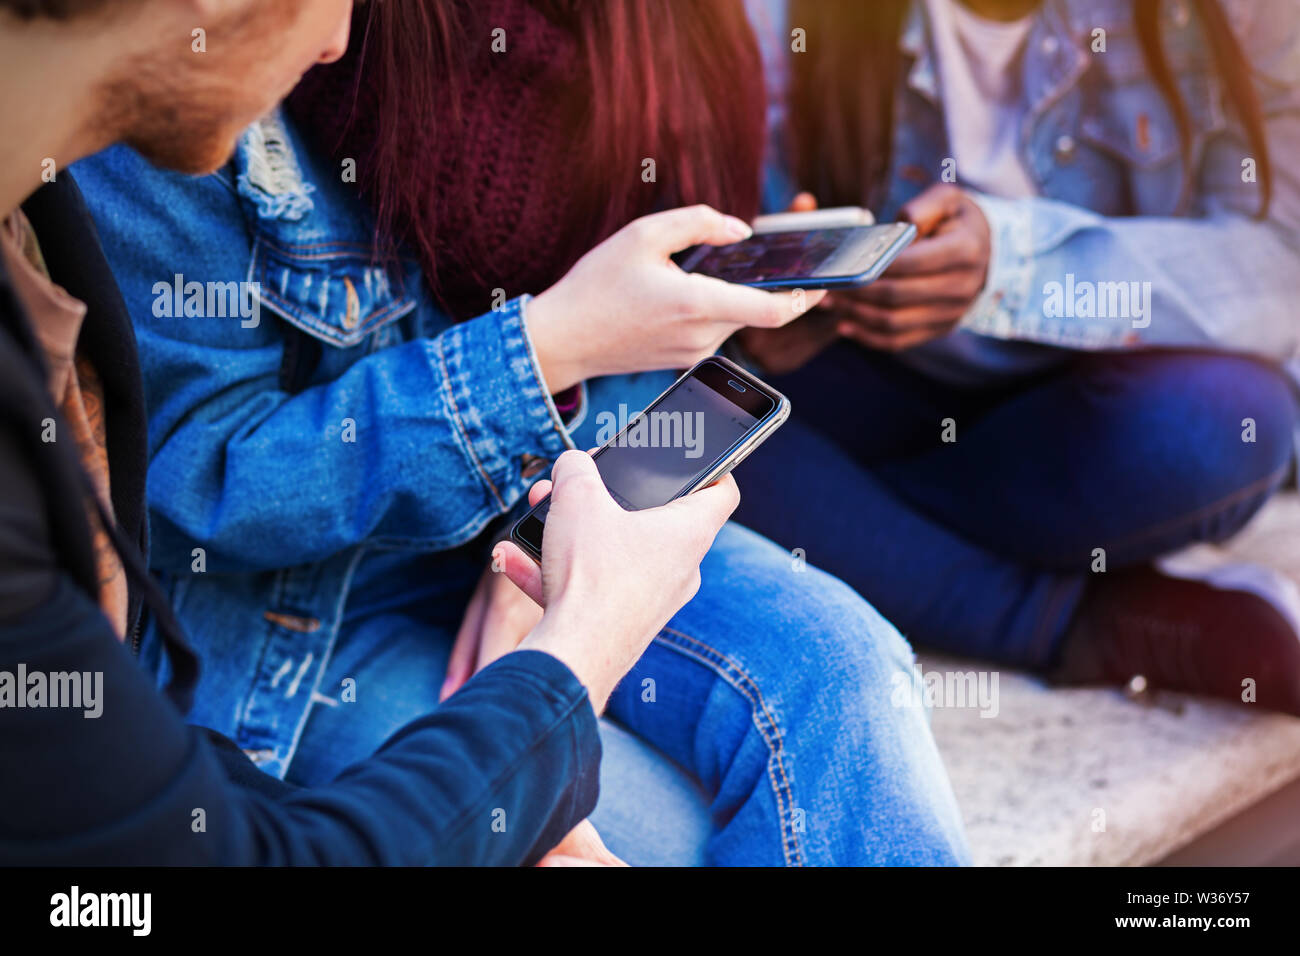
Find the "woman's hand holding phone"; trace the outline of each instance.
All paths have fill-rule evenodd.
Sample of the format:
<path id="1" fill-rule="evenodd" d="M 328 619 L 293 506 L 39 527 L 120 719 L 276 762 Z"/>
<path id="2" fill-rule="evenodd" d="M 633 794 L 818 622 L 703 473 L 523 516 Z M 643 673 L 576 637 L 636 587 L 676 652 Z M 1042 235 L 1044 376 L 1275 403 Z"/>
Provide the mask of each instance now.
<path id="1" fill-rule="evenodd" d="M 700 583 L 699 564 L 739 502 L 739 491 L 731 476 L 661 507 L 627 512 L 611 498 L 589 454 L 568 450 L 556 460 L 551 481 L 541 481 L 530 490 L 529 501 L 534 505 L 548 493 L 552 494 L 541 566 L 510 541 L 499 544 L 493 558 L 513 583 L 546 609 L 541 620 L 521 642 L 518 649 L 544 650 L 563 661 L 587 688 L 594 708 L 600 714 L 614 688 L 669 619 L 696 594 Z"/>
<path id="2" fill-rule="evenodd" d="M 505 654 L 515 650 L 524 637 L 539 623 L 543 615 L 542 608 L 511 582 L 495 559 L 479 580 L 467 607 L 451 653 L 439 699 L 444 700 L 456 691 L 474 674 Z"/>
<path id="3" fill-rule="evenodd" d="M 840 337 L 839 319 L 832 310 L 835 292 L 822 300 L 818 308 L 779 329 L 749 328 L 740 330 L 738 336 L 741 347 L 769 374 L 787 374 L 800 368 Z M 818 209 L 817 199 L 810 193 L 802 192 L 794 197 L 787 211 L 793 213 L 811 212 Z"/>
<path id="4" fill-rule="evenodd" d="M 747 238 L 751 231 L 744 222 L 702 205 L 654 213 L 629 224 L 582 257 L 560 281 L 527 304 L 527 325 L 547 386 L 554 394 L 594 376 L 688 367 L 713 352 L 738 329 L 749 326 L 772 328 L 783 326 L 820 301 L 825 293 L 814 291 L 772 293 L 684 272 L 670 256 L 695 244 L 728 244 Z"/>
<path id="5" fill-rule="evenodd" d="M 584 820 L 538 862 L 536 867 L 626 867 L 628 864 L 610 852 L 589 820 Z"/>

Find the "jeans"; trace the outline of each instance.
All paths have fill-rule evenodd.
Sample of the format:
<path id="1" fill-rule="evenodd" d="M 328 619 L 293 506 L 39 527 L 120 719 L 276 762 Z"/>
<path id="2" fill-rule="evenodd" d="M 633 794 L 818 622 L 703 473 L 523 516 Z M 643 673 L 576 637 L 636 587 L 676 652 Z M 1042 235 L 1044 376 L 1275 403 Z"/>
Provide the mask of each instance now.
<path id="1" fill-rule="evenodd" d="M 1273 365 L 1242 356 L 1183 351 L 1080 353 L 1046 375 L 995 389 L 963 390 L 938 384 L 880 353 L 840 343 L 794 374 L 771 380 L 791 398 L 795 416 L 736 471 L 743 493 L 736 519 L 787 547 L 803 549 L 806 559 L 851 584 L 916 644 L 1035 670 L 1050 667 L 1091 574 L 1148 561 L 1194 542 L 1223 540 L 1241 528 L 1285 478 L 1293 452 L 1297 410 L 1291 384 Z"/>
<path id="2" fill-rule="evenodd" d="M 916 681 L 911 650 L 895 629 L 845 585 L 733 523 L 724 528 L 702 566 L 701 592 L 667 626 L 612 696 L 602 730 L 604 748 L 600 803 L 592 820 L 611 850 L 632 863 L 673 865 L 950 864 L 970 862 L 959 812 L 917 693 L 898 694 L 900 684 Z M 404 722 L 434 707 L 463 603 L 446 599 L 409 604 L 398 600 L 403 584 L 395 578 L 381 593 L 361 594 L 348 612 L 322 687 L 338 687 L 348 676 L 355 680 L 356 702 L 316 701 L 285 779 L 302 785 L 328 779 L 369 753 Z M 467 601 L 472 574 L 459 583 Z"/>

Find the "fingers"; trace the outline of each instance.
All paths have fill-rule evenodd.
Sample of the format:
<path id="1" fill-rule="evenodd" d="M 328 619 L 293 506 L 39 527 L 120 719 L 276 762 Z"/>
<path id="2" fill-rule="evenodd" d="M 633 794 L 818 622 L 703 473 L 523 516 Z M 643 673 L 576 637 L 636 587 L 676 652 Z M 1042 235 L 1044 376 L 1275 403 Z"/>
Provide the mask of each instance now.
<path id="1" fill-rule="evenodd" d="M 603 866 L 627 866 L 627 864 L 608 850 L 599 834 L 589 820 L 584 820 L 575 828 L 536 865 L 541 866 L 578 866 L 582 865 Z"/>
<path id="2" fill-rule="evenodd" d="M 644 241 L 650 243 L 666 257 L 671 254 L 697 244 L 725 245 L 740 241 L 752 235 L 751 227 L 739 219 L 721 213 L 706 205 L 695 205 L 653 214 L 638 219 L 628 227 Z"/>
<path id="3" fill-rule="evenodd" d="M 561 507 L 575 496 L 588 495 L 599 489 L 602 496 L 608 499 L 608 494 L 601 480 L 596 466 L 590 454 L 571 448 L 562 453 L 557 459 L 552 469 L 551 488 L 552 508 Z"/>
<path id="4" fill-rule="evenodd" d="M 828 290 L 820 289 L 810 289 L 808 290 L 794 290 L 786 292 L 771 292 L 765 293 L 777 300 L 778 315 L 784 313 L 777 325 L 782 326 L 792 321 L 821 303 L 828 294 Z"/>
<path id="5" fill-rule="evenodd" d="M 506 654 L 516 649 L 524 638 L 542 619 L 543 611 L 531 598 L 508 580 L 497 577 L 498 586 L 493 588 L 483 619 L 475 666 L 475 673 Z"/>
<path id="6" fill-rule="evenodd" d="M 940 183 L 931 186 L 901 208 L 900 219 L 912 222 L 923 237 L 932 233 L 944 219 L 954 215 L 961 209 L 965 201 L 965 195 L 959 187 L 946 183 Z"/>
<path id="7" fill-rule="evenodd" d="M 697 283 L 701 295 L 700 314 L 735 328 L 748 327 L 776 328 L 786 325 L 822 301 L 826 294 L 826 290 L 795 290 L 787 292 L 770 292 L 705 276 L 691 276 Z"/>
<path id="8" fill-rule="evenodd" d="M 715 515 L 716 524 L 720 528 L 732 515 L 740 503 L 740 491 L 734 476 L 729 473 L 709 487 L 700 490 L 697 495 L 701 492 L 708 494 L 705 501 L 711 513 Z"/>
<path id="9" fill-rule="evenodd" d="M 584 867 L 627 866 L 622 861 L 612 864 L 579 857 L 556 854 L 549 854 L 536 863 L 537 868 Z"/>
<path id="10" fill-rule="evenodd" d="M 493 564 L 502 568 L 501 572 L 518 588 L 540 606 L 545 604 L 542 582 L 542 571 L 539 565 L 529 557 L 513 542 L 503 541 L 497 545 L 493 552 Z M 473 657 L 477 658 L 477 646 Z"/>
<path id="11" fill-rule="evenodd" d="M 734 477 L 729 474 L 713 484 L 677 499 L 664 506 L 664 510 L 681 515 L 694 526 L 708 529 L 711 533 L 709 540 L 720 530 L 738 506 L 740 499 L 739 489 Z"/>
<path id="12" fill-rule="evenodd" d="M 886 277 L 899 277 L 938 273 L 954 269 L 969 268 L 973 269 L 981 266 L 981 248 L 978 236 L 965 230 L 952 230 L 941 232 L 933 237 L 915 242 L 901 253 L 890 265 L 885 273 Z"/>
<path id="13" fill-rule="evenodd" d="M 791 202 L 788 211 L 793 212 L 807 212 L 814 211 L 818 208 L 818 204 L 814 194 L 804 191 L 797 194 Z"/>
<path id="14" fill-rule="evenodd" d="M 981 290 L 980 276 L 973 268 L 930 274 L 880 279 L 856 291 L 855 300 L 859 303 L 869 303 L 887 307 L 898 308 L 926 303 L 945 302 L 959 304 L 969 303 Z"/>
<path id="15" fill-rule="evenodd" d="M 530 506 L 535 506 L 551 492 L 552 482 L 548 479 L 542 479 L 531 486 L 528 492 L 528 500 Z"/>
<path id="16" fill-rule="evenodd" d="M 491 570 L 489 569 L 479 581 L 467 607 L 450 656 L 444 681 L 439 693 L 440 702 L 452 695 L 474 672 L 482 631 L 482 623 L 486 609 Z"/>
<path id="17" fill-rule="evenodd" d="M 611 509 L 621 511 L 606 488 L 590 455 L 576 450 L 567 450 L 558 457 L 552 469 L 552 481 L 549 513 L 543 534 L 543 555 L 562 553 L 563 549 L 585 537 L 588 532 L 584 532 L 592 520 Z M 562 551 L 553 551 L 553 544 Z"/>
<path id="18" fill-rule="evenodd" d="M 627 866 L 627 864 L 611 852 L 604 843 L 598 832 L 588 819 L 579 824 L 558 849 L 565 855 L 571 854 L 607 866 Z"/>
<path id="19" fill-rule="evenodd" d="M 739 341 L 749 356 L 754 359 L 770 374 L 784 374 L 800 368 L 839 337 L 836 315 L 830 311 L 818 310 L 801 317 L 798 321 L 779 329 L 741 329 L 738 334 Z"/>
<path id="20" fill-rule="evenodd" d="M 874 328 L 858 322 L 846 321 L 841 323 L 840 332 L 844 337 L 870 348 L 890 352 L 901 351 L 947 334 L 956 323 L 956 319 L 925 323 L 909 328 L 888 329 Z"/>
<path id="21" fill-rule="evenodd" d="M 839 324 L 840 334 L 845 334 L 845 327 L 856 327 L 879 333 L 896 333 L 909 332 L 923 327 L 940 326 L 957 322 L 965 313 L 964 305 L 959 302 L 942 302 L 900 307 L 884 307 L 860 301 L 849 306 Z"/>

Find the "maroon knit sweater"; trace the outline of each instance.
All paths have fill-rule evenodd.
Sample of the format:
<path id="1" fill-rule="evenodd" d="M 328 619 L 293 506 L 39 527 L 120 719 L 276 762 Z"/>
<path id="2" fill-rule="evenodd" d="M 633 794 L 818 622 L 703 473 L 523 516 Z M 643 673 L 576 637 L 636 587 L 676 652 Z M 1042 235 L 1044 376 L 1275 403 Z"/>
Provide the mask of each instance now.
<path id="1" fill-rule="evenodd" d="M 464 320 L 491 307 L 494 289 L 503 289 L 508 297 L 543 291 L 611 230 L 600 228 L 602 206 L 583 181 L 585 129 L 591 85 L 575 26 L 543 14 L 530 0 L 460 0 L 456 5 L 465 41 L 457 71 L 460 97 L 438 95 L 433 136 L 416 129 L 401 131 L 401 141 L 414 163 L 410 185 L 386 225 L 397 241 L 410 241 L 412 216 L 423 216 L 436 225 L 434 249 L 418 251 L 435 292 L 453 317 Z M 333 156 L 357 158 L 360 190 L 374 204 L 377 190 L 366 174 L 382 111 L 372 56 L 363 64 L 364 21 L 359 21 L 349 53 L 340 63 L 312 70 L 291 97 L 289 107 L 307 136 Z M 740 83 L 750 104 L 730 103 L 728 108 L 748 109 L 754 118 L 749 155 L 735 157 L 737 168 L 753 170 L 752 185 L 729 211 L 746 217 L 757 212 L 758 171 L 761 166 L 763 95 L 758 73 Z M 678 204 L 669 169 L 656 185 L 644 183 L 638 167 L 627 171 L 633 216 Z M 505 29 L 508 53 L 494 52 L 488 39 L 496 25 Z M 628 110 L 644 109 L 644 104 L 628 103 Z"/>

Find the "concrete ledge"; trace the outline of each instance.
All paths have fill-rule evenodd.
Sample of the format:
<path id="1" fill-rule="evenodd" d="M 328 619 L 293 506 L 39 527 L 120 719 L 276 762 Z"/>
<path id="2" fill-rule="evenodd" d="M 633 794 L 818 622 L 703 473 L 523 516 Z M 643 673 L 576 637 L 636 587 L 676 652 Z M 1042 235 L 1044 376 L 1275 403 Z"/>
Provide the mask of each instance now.
<path id="1" fill-rule="evenodd" d="M 1206 837 L 1225 823 L 1238 828 L 1232 845 L 1240 846 L 1250 832 L 1252 808 L 1274 806 L 1300 774 L 1300 719 L 1172 694 L 1155 694 L 1152 701 L 1135 701 L 1116 690 L 1053 690 L 1027 675 L 1000 671 L 998 716 L 981 718 L 978 708 L 935 708 L 931 720 L 964 816 L 978 865 L 1140 865 L 1179 860 L 1178 849 L 1198 844 L 1197 862 L 1253 862 L 1214 856 L 1228 845 Z M 1238 557 L 1272 565 L 1300 579 L 1300 497 L 1281 495 L 1226 549 Z M 1273 828 L 1288 820 L 1294 830 L 1262 835 L 1261 850 L 1300 844 L 1300 819 L 1273 811 L 1265 826 Z M 978 662 L 921 654 L 924 671 L 977 671 L 989 669 Z"/>

